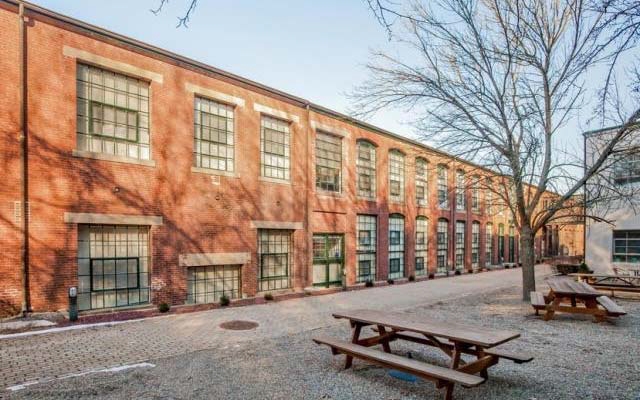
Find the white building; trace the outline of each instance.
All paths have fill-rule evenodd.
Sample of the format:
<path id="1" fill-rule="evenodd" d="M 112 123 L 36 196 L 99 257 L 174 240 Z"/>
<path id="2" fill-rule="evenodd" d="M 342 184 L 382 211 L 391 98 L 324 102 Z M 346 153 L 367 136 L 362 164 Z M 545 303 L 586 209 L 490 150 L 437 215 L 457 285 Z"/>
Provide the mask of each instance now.
<path id="1" fill-rule="evenodd" d="M 587 199 L 586 215 L 594 215 L 604 218 L 608 222 L 596 222 L 592 219 L 587 219 L 585 229 L 585 261 L 590 268 L 599 273 L 613 273 L 616 268 L 627 270 L 640 268 L 640 199 L 638 195 L 640 187 L 640 128 L 636 128 L 635 132 L 625 142 L 622 152 L 618 152 L 608 160 L 602 172 L 588 181 L 585 192 Z M 585 167 L 587 168 L 597 160 L 602 150 L 616 131 L 614 127 L 584 133 L 585 147 Z M 636 203 L 635 207 L 631 203 Z"/>

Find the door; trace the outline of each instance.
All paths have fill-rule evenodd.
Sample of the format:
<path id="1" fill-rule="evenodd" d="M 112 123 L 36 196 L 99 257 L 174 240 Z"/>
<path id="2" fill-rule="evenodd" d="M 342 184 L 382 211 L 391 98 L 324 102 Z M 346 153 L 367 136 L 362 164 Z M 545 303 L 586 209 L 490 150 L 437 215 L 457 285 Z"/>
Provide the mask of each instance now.
<path id="1" fill-rule="evenodd" d="M 329 287 L 342 284 L 343 267 L 344 263 L 343 248 L 343 242 L 344 236 L 340 234 L 313 234 L 313 286 Z"/>

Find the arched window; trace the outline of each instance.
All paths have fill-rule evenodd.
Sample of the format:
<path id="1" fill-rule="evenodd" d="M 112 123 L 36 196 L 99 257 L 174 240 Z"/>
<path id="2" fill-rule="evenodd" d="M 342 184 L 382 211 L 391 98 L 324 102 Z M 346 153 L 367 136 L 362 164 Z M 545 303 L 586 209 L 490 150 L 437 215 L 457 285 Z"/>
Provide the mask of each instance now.
<path id="1" fill-rule="evenodd" d="M 448 270 L 448 233 L 449 225 L 448 220 L 444 218 L 439 218 L 437 226 L 437 272 L 439 273 L 446 274 Z"/>
<path id="2" fill-rule="evenodd" d="M 471 240 L 472 238 L 471 257 L 471 266 L 474 271 L 478 271 L 480 267 L 479 263 L 480 241 L 480 224 L 477 220 L 472 223 L 472 232 Z"/>
<path id="3" fill-rule="evenodd" d="M 439 208 L 444 209 L 448 209 L 449 205 L 448 198 L 448 168 L 442 164 L 437 165 L 437 174 L 438 204 Z"/>
<path id="4" fill-rule="evenodd" d="M 416 229 L 415 252 L 415 272 L 416 276 L 421 275 L 425 275 L 427 271 L 428 243 L 428 221 L 426 217 L 418 216 L 416 219 Z"/>
<path id="5" fill-rule="evenodd" d="M 485 265 L 487 268 L 491 266 L 493 262 L 493 223 L 487 223 L 485 229 Z"/>
<path id="6" fill-rule="evenodd" d="M 374 144 L 365 140 L 357 140 L 357 147 L 356 168 L 357 176 L 357 195 L 362 198 L 369 199 L 376 199 L 376 148 Z"/>
<path id="7" fill-rule="evenodd" d="M 357 217 L 357 225 L 358 235 L 356 252 L 357 254 L 357 282 L 375 281 L 376 274 L 377 226 L 377 217 L 374 215 L 365 215 L 359 214 Z"/>
<path id="8" fill-rule="evenodd" d="M 465 194 L 466 190 L 465 176 L 465 172 L 462 170 L 456 170 L 456 210 L 462 211 L 466 210 L 466 198 Z"/>
<path id="9" fill-rule="evenodd" d="M 391 201 L 403 202 L 405 194 L 405 176 L 404 155 L 398 150 L 391 150 L 389 153 L 389 196 Z"/>
<path id="10" fill-rule="evenodd" d="M 416 204 L 419 206 L 427 206 L 428 202 L 428 184 L 427 161 L 423 158 L 416 158 L 415 171 L 416 199 Z"/>
<path id="11" fill-rule="evenodd" d="M 455 230 L 455 266 L 456 270 L 460 271 L 464 270 L 466 248 L 465 247 L 465 241 L 466 225 L 465 221 L 456 221 Z"/>
<path id="12" fill-rule="evenodd" d="M 472 185 L 471 201 L 472 205 L 472 211 L 477 213 L 480 209 L 479 193 L 480 189 L 479 190 L 480 182 L 480 178 L 478 175 L 474 175 Z"/>
<path id="13" fill-rule="evenodd" d="M 389 218 L 389 271 L 388 278 L 393 279 L 404 277 L 404 245 L 405 241 L 404 234 L 404 216 L 400 214 L 392 214 Z"/>

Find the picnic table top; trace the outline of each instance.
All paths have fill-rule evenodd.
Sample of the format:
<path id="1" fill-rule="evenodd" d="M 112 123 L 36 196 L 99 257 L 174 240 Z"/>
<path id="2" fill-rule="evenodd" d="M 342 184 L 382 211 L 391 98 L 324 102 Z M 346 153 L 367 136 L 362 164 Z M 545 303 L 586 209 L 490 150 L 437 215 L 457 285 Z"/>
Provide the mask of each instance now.
<path id="1" fill-rule="evenodd" d="M 499 330 L 472 325 L 461 324 L 427 318 L 408 315 L 402 313 L 370 310 L 356 310 L 333 313 L 334 318 L 341 318 L 372 325 L 381 325 L 396 330 L 413 332 L 448 339 L 453 342 L 460 342 L 485 348 L 493 347 L 519 337 L 520 333 L 512 331 Z"/>
<path id="2" fill-rule="evenodd" d="M 573 295 L 581 297 L 594 297 L 603 296 L 600 292 L 591 286 L 583 282 L 577 282 L 570 278 L 554 278 L 547 281 L 550 288 L 555 294 L 566 295 Z"/>

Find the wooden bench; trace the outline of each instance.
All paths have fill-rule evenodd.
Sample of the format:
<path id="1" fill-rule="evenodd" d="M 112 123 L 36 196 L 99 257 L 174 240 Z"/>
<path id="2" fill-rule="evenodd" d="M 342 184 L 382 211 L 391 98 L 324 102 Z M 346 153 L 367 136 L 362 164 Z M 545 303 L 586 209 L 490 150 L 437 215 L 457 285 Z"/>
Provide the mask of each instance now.
<path id="1" fill-rule="evenodd" d="M 539 311 L 541 310 L 545 310 L 546 308 L 546 304 L 545 299 L 543 294 L 539 292 L 530 292 L 531 304 L 535 311 L 536 315 L 539 315 Z"/>
<path id="2" fill-rule="evenodd" d="M 608 297 L 606 296 L 601 296 L 597 298 L 597 302 L 606 310 L 608 315 L 615 317 L 621 316 L 626 314 L 625 310 Z"/>
<path id="3" fill-rule="evenodd" d="M 334 355 L 341 354 L 362 359 L 384 367 L 401 371 L 427 379 L 435 382 L 437 388 L 446 387 L 445 400 L 452 400 L 454 384 L 459 384 L 465 387 L 474 387 L 483 383 L 485 379 L 481 377 L 457 371 L 453 369 L 437 366 L 389 353 L 384 352 L 330 337 L 319 337 L 312 339 L 318 344 L 328 345 L 331 349 Z"/>

